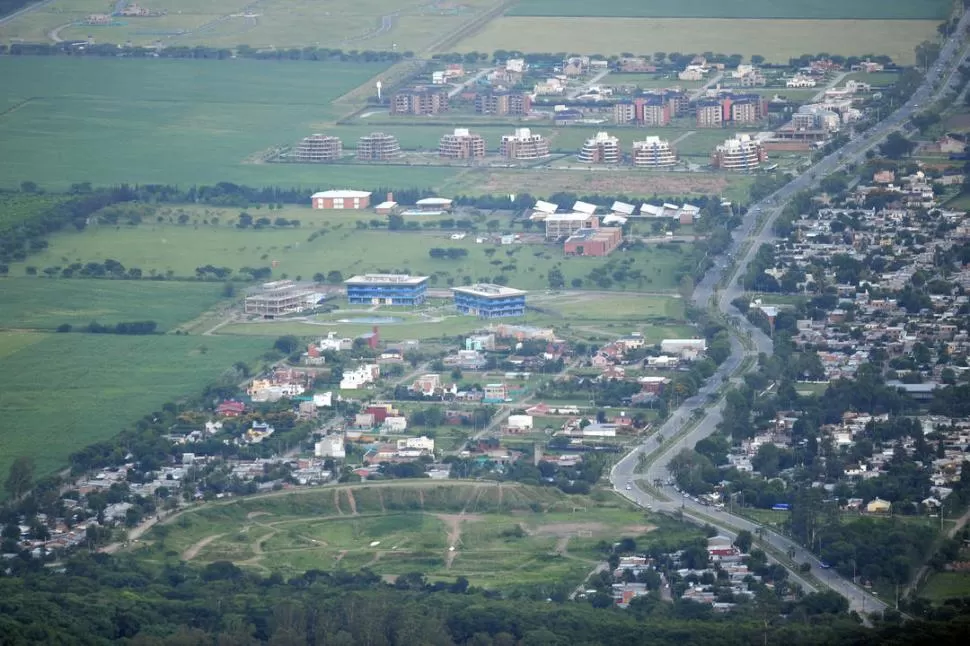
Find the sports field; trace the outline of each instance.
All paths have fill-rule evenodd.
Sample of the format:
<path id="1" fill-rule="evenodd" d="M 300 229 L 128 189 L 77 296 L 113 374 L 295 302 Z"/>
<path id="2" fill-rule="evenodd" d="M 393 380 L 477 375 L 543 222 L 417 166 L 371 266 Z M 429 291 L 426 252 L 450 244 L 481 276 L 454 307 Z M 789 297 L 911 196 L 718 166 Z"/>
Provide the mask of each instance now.
<path id="1" fill-rule="evenodd" d="M 502 247 L 492 257 L 485 252 L 494 245 L 476 244 L 474 234 L 458 241 L 450 240 L 450 231 L 390 232 L 383 230 L 359 230 L 347 224 L 334 227 L 310 241 L 310 229 L 239 230 L 230 222 L 222 222 L 217 226 L 191 226 L 144 224 L 134 227 L 96 227 L 81 232 L 65 231 L 51 235 L 49 248 L 29 259 L 29 264 L 39 267 L 64 266 L 65 262 L 103 262 L 106 257 L 117 260 L 127 267 L 138 266 L 146 273 L 153 270 L 163 275 L 170 271 L 177 277 L 194 277 L 196 268 L 209 264 L 238 271 L 242 267 L 269 267 L 275 262 L 274 277 L 302 277 L 307 280 L 315 274 L 339 270 L 344 276 L 369 272 L 396 272 L 438 275 L 443 288 L 446 277 L 452 277 L 458 285 L 466 275 L 476 282 L 486 281 L 504 272 L 512 285 L 528 289 L 546 288 L 548 270 L 561 263 L 567 285 L 574 278 L 581 278 L 608 260 L 597 258 L 571 258 L 564 263 L 561 247 L 554 246 L 516 245 L 510 249 Z M 658 290 L 676 288 L 674 270 L 681 257 L 679 252 L 653 248 L 623 253 L 644 273 L 644 283 L 637 289 Z M 427 252 L 432 247 L 465 249 L 469 255 L 459 260 L 432 259 Z M 22 276 L 23 264 L 10 266 L 13 274 Z"/>
<path id="2" fill-rule="evenodd" d="M 311 569 L 356 571 L 365 568 L 388 578 L 419 571 L 432 580 L 465 577 L 474 585 L 500 589 L 540 582 L 558 581 L 565 586 L 575 586 L 602 558 L 596 543 L 629 537 L 644 545 L 653 540 L 656 526 L 641 513 L 618 502 L 597 503 L 586 497 L 566 496 L 551 488 L 462 481 L 436 482 L 410 480 L 320 489 L 273 496 L 245 498 L 228 504 L 216 503 L 185 513 L 147 534 L 136 554 L 151 561 L 183 560 L 204 563 L 225 559 L 262 572 L 278 571 L 288 575 Z M 674 526 L 672 532 L 691 532 Z"/>
<path id="3" fill-rule="evenodd" d="M 96 59 L 61 57 L 0 57 L 0 99 L 18 105 L 0 116 L 0 135 L 5 153 L 0 158 L 0 188 L 16 187 L 23 181 L 33 181 L 50 190 L 86 180 L 99 185 L 133 183 L 214 184 L 223 180 L 252 186 L 279 185 L 315 187 L 358 186 L 430 187 L 438 185 L 455 172 L 451 169 L 366 166 L 318 166 L 246 163 L 256 153 L 325 129 L 340 113 L 330 102 L 380 73 L 385 67 L 378 64 L 326 64 L 310 62 Z"/>
<path id="4" fill-rule="evenodd" d="M 248 0 L 210 0 L 200 3 L 189 0 L 153 0 L 139 5 L 163 15 L 136 17 L 114 16 L 108 25 L 85 25 L 88 15 L 108 13 L 114 4 L 97 0 L 56 0 L 0 26 L 0 40 L 23 39 L 29 42 L 46 42 L 92 38 L 99 42 L 190 46 L 235 47 L 243 43 L 256 48 L 312 46 L 362 50 L 422 51 L 447 34 L 478 18 L 498 0 L 464 0 L 460 4 L 432 1 L 415 3 L 411 0 L 328 0 L 324 3 L 307 0 L 280 0 L 276 2 L 252 2 Z"/>
<path id="5" fill-rule="evenodd" d="M 628 52 L 647 54 L 658 52 L 706 51 L 749 56 L 757 54 L 774 63 L 787 63 L 790 58 L 822 52 L 844 55 L 887 55 L 900 64 L 913 64 L 915 46 L 924 40 L 936 40 L 938 20 L 829 20 L 682 18 L 629 18 L 569 17 L 557 18 L 505 16 L 489 23 L 485 28 L 459 43 L 458 51 L 492 51 L 500 49 L 540 52 L 574 51 L 577 46 L 577 34 L 582 34 L 582 48 L 584 52 L 610 55 Z"/>
<path id="6" fill-rule="evenodd" d="M 110 326 L 125 321 L 156 321 L 160 332 L 170 330 L 178 324 L 191 319 L 214 305 L 221 297 L 222 284 L 110 280 L 28 278 L 0 278 L 0 329 L 28 329 L 52 331 L 62 324 L 84 326 L 93 321 Z"/>
<path id="7" fill-rule="evenodd" d="M 16 456 L 28 455 L 34 458 L 39 476 L 65 467 L 70 453 L 95 442 L 110 439 L 131 423 L 166 402 L 197 395 L 204 386 L 237 361 L 252 361 L 270 348 L 266 340 L 228 337 L 136 336 L 75 334 L 0 333 L 0 410 L 4 411 L 4 427 L 0 434 L 0 474 L 5 474 Z"/>
<path id="8" fill-rule="evenodd" d="M 602 0 L 593 4 L 582 0 L 518 0 L 505 14 L 513 16 L 586 16 L 664 18 L 764 18 L 787 19 L 860 19 L 941 20 L 948 16 L 953 3 L 949 0 L 922 0 L 915 2 L 908 0 Z"/>

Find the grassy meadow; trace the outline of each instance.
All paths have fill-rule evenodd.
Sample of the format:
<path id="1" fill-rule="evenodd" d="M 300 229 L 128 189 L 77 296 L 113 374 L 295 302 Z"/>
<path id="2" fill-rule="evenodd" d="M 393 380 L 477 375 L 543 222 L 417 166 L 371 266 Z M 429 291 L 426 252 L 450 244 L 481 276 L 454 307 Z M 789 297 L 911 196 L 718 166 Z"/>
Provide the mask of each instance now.
<path id="1" fill-rule="evenodd" d="M 4 143 L 4 154 L 0 159 L 0 188 L 16 187 L 23 181 L 33 181 L 48 189 L 60 189 L 84 180 L 100 185 L 131 183 L 213 184 L 224 180 L 253 186 L 278 185 L 315 187 L 372 186 L 430 187 L 439 185 L 456 171 L 446 168 L 253 164 L 252 155 L 325 129 L 343 113 L 330 102 L 386 70 L 381 64 L 340 64 L 292 61 L 125 59 L 90 59 L 66 57 L 7 57 L 0 57 L 0 101 L 18 105 L 0 117 L 0 138 Z"/>
<path id="2" fill-rule="evenodd" d="M 308 0 L 284 0 L 272 3 L 253 3 L 247 0 L 211 0 L 201 3 L 184 0 L 154 0 L 145 6 L 164 15 L 149 17 L 116 17 L 110 25 L 96 26 L 84 24 L 89 14 L 109 12 L 112 5 L 101 0 L 55 0 L 40 8 L 0 26 L 0 38 L 4 41 L 17 38 L 32 42 L 50 42 L 49 32 L 56 29 L 58 38 L 66 40 L 95 38 L 98 42 L 192 46 L 235 47 L 244 43 L 256 48 L 317 46 L 365 50 L 423 51 L 441 38 L 442 34 L 456 30 L 495 4 L 496 0 L 465 0 L 459 5 L 416 4 L 408 0 L 329 0 L 325 4 Z"/>
<path id="3" fill-rule="evenodd" d="M 518 0 L 505 14 L 512 16 L 540 16 L 544 17 L 573 16 L 631 17 L 652 18 L 750 18 L 773 19 L 865 19 L 942 20 L 948 16 L 952 5 L 951 0 L 922 0 L 918 2 L 898 0 L 734 0 L 729 2 L 714 0 L 694 0 L 688 3 L 681 0 L 607 0 L 593 4 L 579 0 Z"/>
<path id="4" fill-rule="evenodd" d="M 215 226 L 141 224 L 133 227 L 90 227 L 83 232 L 63 231 L 50 236 L 50 247 L 21 264 L 11 266 L 11 274 L 20 275 L 28 264 L 39 268 L 113 259 L 128 267 L 139 267 L 145 274 L 173 272 L 175 277 L 194 277 L 196 267 L 211 264 L 237 270 L 243 267 L 270 267 L 275 261 L 274 278 L 302 276 L 306 280 L 318 272 L 341 271 L 345 277 L 359 273 L 391 271 L 439 276 L 442 288 L 449 276 L 459 285 L 466 275 L 475 282 L 488 281 L 506 270 L 510 285 L 526 289 L 546 288 L 548 271 L 560 264 L 567 284 L 612 260 L 631 258 L 644 275 L 643 284 L 631 287 L 652 291 L 676 288 L 675 271 L 682 252 L 655 248 L 614 254 L 610 259 L 571 258 L 566 263 L 560 246 L 522 244 L 500 248 L 491 258 L 485 251 L 496 246 L 476 243 L 473 234 L 460 241 L 450 240 L 450 233 L 438 231 L 390 232 L 383 230 L 359 230 L 344 222 L 325 230 L 323 234 L 309 241 L 312 229 L 303 227 L 296 229 L 240 230 L 227 221 Z M 467 249 L 468 255 L 460 260 L 432 259 L 427 253 L 431 247 Z"/>
<path id="5" fill-rule="evenodd" d="M 75 326 L 83 326 L 93 321 L 108 325 L 137 320 L 152 320 L 158 322 L 158 331 L 166 331 L 210 308 L 221 299 L 221 285 L 210 283 L 184 283 L 145 281 L 28 278 L 0 278 L 0 329 L 30 329 L 51 331 L 65 323 Z"/>
<path id="6" fill-rule="evenodd" d="M 0 193 L 0 231 L 9 228 L 31 219 L 47 209 L 64 201 L 66 197 L 59 195 L 37 195 L 21 193 Z"/>
<path id="7" fill-rule="evenodd" d="M 252 361 L 270 348 L 265 339 L 218 337 L 86 335 L 18 333 L 0 333 L 0 409 L 4 410 L 5 426 L 0 435 L 0 473 L 5 474 L 16 456 L 29 455 L 35 460 L 38 475 L 45 475 L 64 467 L 71 453 L 92 443 L 109 439 L 142 416 L 169 401 L 198 394 L 204 386 L 237 361 Z"/>
<path id="8" fill-rule="evenodd" d="M 931 574 L 919 592 L 919 596 L 927 598 L 936 603 L 942 603 L 949 599 L 957 599 L 970 596 L 970 574 L 963 572 L 936 572 Z"/>
<path id="9" fill-rule="evenodd" d="M 553 489 L 461 481 L 441 482 L 398 481 L 331 488 L 211 504 L 183 515 L 146 535 L 145 545 L 135 553 L 154 562 L 175 558 L 203 563 L 227 559 L 249 568 L 293 574 L 314 568 L 356 570 L 366 567 L 385 577 L 420 571 L 433 580 L 465 576 L 472 584 L 498 589 L 553 580 L 575 586 L 602 558 L 595 548 L 598 541 L 628 537 L 649 542 L 654 526 L 639 512 L 618 502 L 597 503 L 586 497 L 566 496 Z"/>
<path id="10" fill-rule="evenodd" d="M 905 65 L 914 63 L 914 47 L 924 40 L 936 40 L 938 20 L 871 20 L 664 18 L 568 17 L 560 18 L 503 16 L 458 44 L 457 49 L 463 52 L 501 49 L 540 52 L 572 51 L 576 49 L 576 34 L 582 34 L 584 52 L 612 55 L 627 52 L 643 53 L 684 51 L 686 45 L 690 50 L 741 54 L 747 58 L 758 53 L 771 63 L 787 63 L 789 59 L 807 53 L 827 52 L 847 56 L 873 54 L 890 56 L 897 63 Z"/>

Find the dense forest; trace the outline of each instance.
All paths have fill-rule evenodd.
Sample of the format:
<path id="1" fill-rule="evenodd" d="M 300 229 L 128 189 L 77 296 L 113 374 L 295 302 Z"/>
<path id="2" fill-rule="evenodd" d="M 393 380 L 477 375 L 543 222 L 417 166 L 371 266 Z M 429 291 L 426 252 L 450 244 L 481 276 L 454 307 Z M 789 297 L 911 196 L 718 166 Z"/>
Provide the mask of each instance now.
<path id="1" fill-rule="evenodd" d="M 950 616 L 950 621 L 915 620 L 900 624 L 893 619 L 880 620 L 874 629 L 864 628 L 849 615 L 832 613 L 839 605 L 829 601 L 827 592 L 775 607 L 758 605 L 748 613 L 718 615 L 701 605 L 689 602 L 666 603 L 651 595 L 637 600 L 628 610 L 594 608 L 587 603 L 555 603 L 518 598 L 512 599 L 470 588 L 464 579 L 431 584 L 419 573 L 405 575 L 389 586 L 367 571 L 359 573 L 311 571 L 286 581 L 277 573 L 263 578 L 223 561 L 204 566 L 150 566 L 127 557 L 80 554 L 67 562 L 61 573 L 18 558 L 8 563 L 7 575 L 0 577 L 0 644 L 97 644 L 116 642 L 144 645 L 165 644 L 369 644 L 376 645 L 459 644 L 491 645 L 668 644 L 715 646 L 761 644 L 960 644 L 970 628 L 966 615 Z"/>

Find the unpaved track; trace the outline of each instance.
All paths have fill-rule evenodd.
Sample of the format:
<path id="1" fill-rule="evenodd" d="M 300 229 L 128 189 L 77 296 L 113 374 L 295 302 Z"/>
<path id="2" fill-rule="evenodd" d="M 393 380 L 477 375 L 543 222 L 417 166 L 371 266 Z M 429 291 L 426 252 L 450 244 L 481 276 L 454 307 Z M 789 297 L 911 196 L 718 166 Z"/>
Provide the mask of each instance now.
<path id="1" fill-rule="evenodd" d="M 226 534 L 216 534 L 204 538 L 185 550 L 182 555 L 182 560 L 189 561 L 196 557 L 202 549 L 204 549 L 209 544 L 225 535 Z"/>

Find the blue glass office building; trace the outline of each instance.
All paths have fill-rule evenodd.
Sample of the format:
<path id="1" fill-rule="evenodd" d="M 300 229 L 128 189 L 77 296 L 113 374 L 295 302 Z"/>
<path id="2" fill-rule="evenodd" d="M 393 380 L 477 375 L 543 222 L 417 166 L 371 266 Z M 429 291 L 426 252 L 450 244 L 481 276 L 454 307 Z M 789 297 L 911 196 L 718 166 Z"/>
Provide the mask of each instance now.
<path id="1" fill-rule="evenodd" d="M 527 292 L 521 290 L 493 284 L 477 284 L 472 286 L 453 287 L 455 306 L 460 313 L 477 316 L 484 319 L 504 317 L 521 316 L 525 314 L 525 297 Z"/>
<path id="2" fill-rule="evenodd" d="M 353 277 L 345 281 L 347 297 L 350 304 L 369 305 L 402 305 L 407 306 L 420 305 L 425 301 L 428 277 L 424 276 L 413 276 L 405 274 L 366 274 Z"/>

